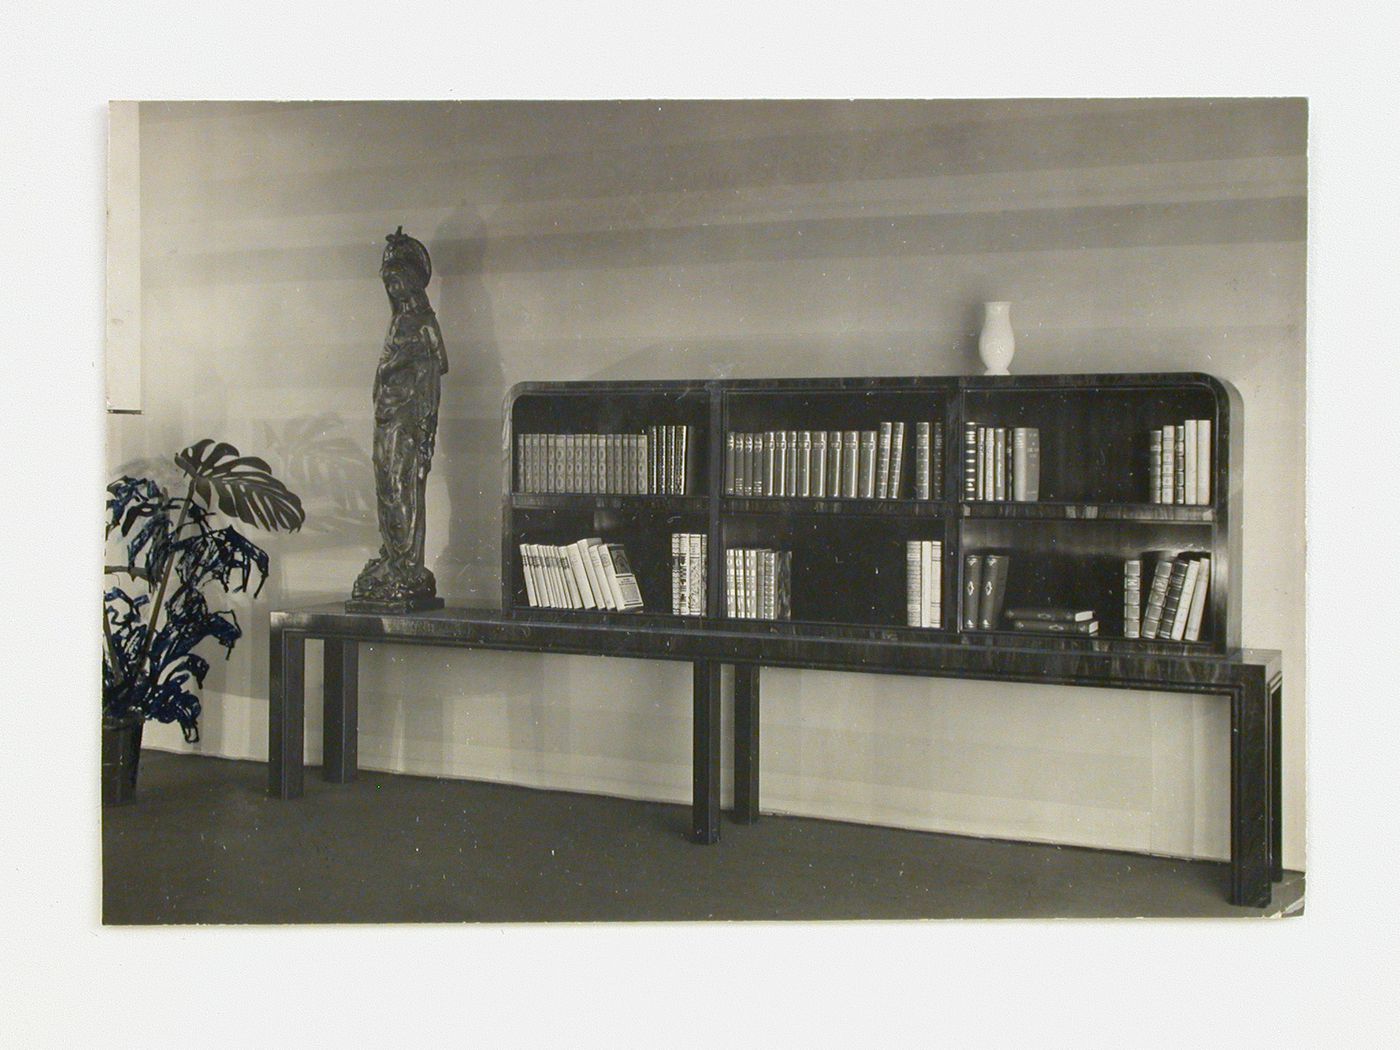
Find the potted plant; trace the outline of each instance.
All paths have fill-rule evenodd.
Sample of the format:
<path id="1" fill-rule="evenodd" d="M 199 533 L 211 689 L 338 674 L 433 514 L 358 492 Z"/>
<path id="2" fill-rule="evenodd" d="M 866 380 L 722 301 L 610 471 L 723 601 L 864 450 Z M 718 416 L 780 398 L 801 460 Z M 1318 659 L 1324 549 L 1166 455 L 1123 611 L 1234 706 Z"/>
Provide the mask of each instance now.
<path id="1" fill-rule="evenodd" d="M 184 496 L 171 495 L 152 479 L 122 476 L 108 486 L 106 536 L 119 535 L 126 560 L 106 567 L 107 575 L 129 578 L 104 591 L 103 728 L 103 802 L 124 802 L 134 794 L 142 728 L 146 719 L 179 723 L 187 741 L 198 741 L 199 690 L 210 665 L 195 649 L 210 637 L 226 650 L 226 659 L 242 632 L 232 609 L 212 610 L 203 590 L 215 583 L 227 594 L 252 588 L 256 597 L 268 573 L 268 554 L 229 524 L 218 526 L 218 514 L 270 531 L 299 529 L 305 517 L 299 498 L 273 476 L 265 460 L 242 456 L 234 446 L 206 438 L 178 453 L 174 463 L 190 479 Z"/>

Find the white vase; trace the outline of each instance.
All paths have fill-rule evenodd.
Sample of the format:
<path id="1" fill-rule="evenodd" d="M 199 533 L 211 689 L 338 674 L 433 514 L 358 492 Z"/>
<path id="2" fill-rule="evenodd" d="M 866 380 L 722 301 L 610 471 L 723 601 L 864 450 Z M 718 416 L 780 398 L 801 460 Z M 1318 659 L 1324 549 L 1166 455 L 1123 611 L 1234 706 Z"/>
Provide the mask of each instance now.
<path id="1" fill-rule="evenodd" d="M 980 358 L 986 367 L 985 375 L 1009 375 L 1009 365 L 1015 353 L 1015 339 L 1010 320 L 1010 302 L 985 302 L 984 307 L 984 320 L 979 341 Z"/>

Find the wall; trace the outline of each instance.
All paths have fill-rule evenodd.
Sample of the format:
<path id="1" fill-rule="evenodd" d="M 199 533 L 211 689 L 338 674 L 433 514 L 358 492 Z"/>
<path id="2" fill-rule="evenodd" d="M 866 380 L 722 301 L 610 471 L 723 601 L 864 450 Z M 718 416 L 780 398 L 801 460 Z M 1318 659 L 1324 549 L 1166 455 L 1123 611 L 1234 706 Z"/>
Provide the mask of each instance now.
<path id="1" fill-rule="evenodd" d="M 429 245 L 437 271 L 430 291 L 451 355 L 430 492 L 429 563 L 449 604 L 497 604 L 501 402 L 517 380 L 975 373 L 977 303 L 992 298 L 1013 300 L 1018 373 L 1205 370 L 1235 382 L 1245 403 L 1243 638 L 1286 653 L 1284 863 L 1300 869 L 1304 859 L 1303 509 L 1306 108 L 1300 100 L 789 102 L 142 104 L 141 117 L 143 416 L 109 418 L 112 469 L 161 458 L 206 433 L 264 455 L 307 501 L 306 531 L 268 539 L 275 573 L 258 601 L 236 603 L 247 634 L 230 661 L 217 663 L 205 692 L 202 753 L 265 757 L 267 610 L 341 597 L 376 544 L 369 459 L 370 381 L 389 310 L 376 274 L 384 234 L 400 224 Z M 1215 858 L 1228 856 L 1228 720 L 1223 702 L 1186 696 L 777 671 L 764 674 L 764 803 L 771 810 L 930 829 Z M 682 801 L 689 796 L 689 674 L 684 666 L 583 658 L 379 649 L 362 659 L 362 764 L 370 767 Z M 319 762 L 319 704 L 311 687 L 307 760 Z M 152 746 L 184 748 L 173 728 L 152 728 Z"/>

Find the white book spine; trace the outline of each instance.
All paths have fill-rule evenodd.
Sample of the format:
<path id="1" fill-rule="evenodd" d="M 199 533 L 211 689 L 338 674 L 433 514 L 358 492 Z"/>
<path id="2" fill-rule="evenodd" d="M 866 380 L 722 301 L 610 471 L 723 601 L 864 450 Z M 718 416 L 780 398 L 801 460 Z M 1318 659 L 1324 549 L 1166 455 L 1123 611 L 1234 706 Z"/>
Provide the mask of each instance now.
<path id="1" fill-rule="evenodd" d="M 1211 490 L 1212 448 L 1212 422 L 1208 419 L 1195 420 L 1197 433 L 1196 445 L 1197 453 L 1196 478 L 1196 503 L 1202 505 L 1209 505 L 1213 498 Z"/>

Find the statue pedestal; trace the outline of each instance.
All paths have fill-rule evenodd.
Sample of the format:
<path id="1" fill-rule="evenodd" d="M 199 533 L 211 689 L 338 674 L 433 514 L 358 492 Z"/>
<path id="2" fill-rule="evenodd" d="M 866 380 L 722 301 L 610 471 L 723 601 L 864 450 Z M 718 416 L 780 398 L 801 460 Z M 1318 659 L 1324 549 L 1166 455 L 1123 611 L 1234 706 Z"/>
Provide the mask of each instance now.
<path id="1" fill-rule="evenodd" d="M 444 607 L 444 600 L 439 597 L 422 596 L 392 600 L 349 599 L 344 604 L 346 613 L 359 613 L 390 614 L 439 609 Z"/>

